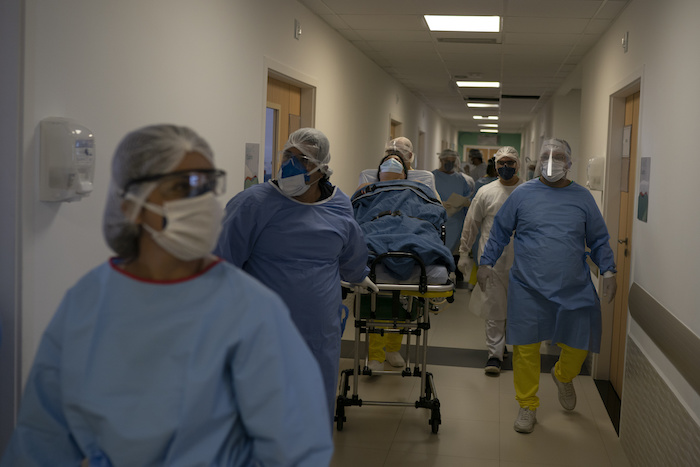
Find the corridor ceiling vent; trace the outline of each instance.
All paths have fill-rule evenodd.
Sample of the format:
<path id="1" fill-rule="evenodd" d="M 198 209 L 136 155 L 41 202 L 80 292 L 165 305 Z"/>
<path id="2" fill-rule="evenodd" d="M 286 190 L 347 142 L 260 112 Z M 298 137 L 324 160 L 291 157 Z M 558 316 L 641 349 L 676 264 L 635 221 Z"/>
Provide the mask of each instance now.
<path id="1" fill-rule="evenodd" d="M 444 43 L 467 44 L 483 44 L 487 45 L 492 44 L 500 44 L 503 42 L 500 35 L 496 37 L 438 37 L 436 42 Z"/>
<path id="2" fill-rule="evenodd" d="M 501 20 L 500 16 L 466 16 L 444 15 L 424 15 L 428 28 L 433 32 L 441 31 L 456 32 L 500 32 L 501 28 Z"/>

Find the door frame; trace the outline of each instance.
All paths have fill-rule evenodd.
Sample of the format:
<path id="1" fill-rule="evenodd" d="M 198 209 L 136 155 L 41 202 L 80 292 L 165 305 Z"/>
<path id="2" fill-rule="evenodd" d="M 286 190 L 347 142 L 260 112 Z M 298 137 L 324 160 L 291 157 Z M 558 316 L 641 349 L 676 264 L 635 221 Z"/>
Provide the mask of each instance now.
<path id="1" fill-rule="evenodd" d="M 625 125 L 625 101 L 627 97 L 637 92 L 643 97 L 644 75 L 644 69 L 642 66 L 610 89 L 609 96 L 608 137 L 604 188 L 603 214 L 610 236 L 611 248 L 617 252 L 617 247 L 620 195 L 620 179 L 621 173 L 623 129 Z M 601 301 L 602 323 L 601 350 L 599 354 L 594 354 L 592 358 L 592 378 L 602 380 L 610 380 L 610 360 L 612 351 L 614 302 L 608 303 Z M 641 158 L 642 148 L 639 140 L 642 134 L 642 120 L 644 101 L 640 100 L 639 121 L 637 136 L 637 161 Z M 629 284 L 618 284 L 618 291 L 623 287 L 629 288 L 634 279 L 634 271 L 635 255 L 634 250 L 630 250 L 630 261 Z M 638 186 L 640 164 L 638 164 L 634 175 L 635 186 Z M 629 332 L 630 320 L 628 318 L 626 336 Z M 599 287 L 602 282 L 602 277 L 598 277 Z M 635 195 L 632 202 L 637 202 Z"/>
<path id="2" fill-rule="evenodd" d="M 265 110 L 268 106 L 267 95 L 268 76 L 301 88 L 301 127 L 315 128 L 316 92 L 318 88 L 318 80 L 299 71 L 290 66 L 275 60 L 267 56 L 264 56 L 263 73 L 261 101 L 262 116 L 260 126 L 261 156 L 259 160 L 258 174 L 264 173 L 265 136 L 266 128 L 266 114 Z"/>

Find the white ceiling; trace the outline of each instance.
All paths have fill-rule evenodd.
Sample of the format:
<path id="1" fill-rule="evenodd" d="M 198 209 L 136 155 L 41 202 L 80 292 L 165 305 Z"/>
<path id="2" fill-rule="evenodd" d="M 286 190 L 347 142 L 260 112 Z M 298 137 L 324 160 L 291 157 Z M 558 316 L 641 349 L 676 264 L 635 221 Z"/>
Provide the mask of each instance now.
<path id="1" fill-rule="evenodd" d="M 392 76 L 432 107 L 460 131 L 478 131 L 478 121 L 473 119 L 474 115 L 499 115 L 499 131 L 507 133 L 518 133 L 569 75 L 587 52 L 631 0 L 299 0 Z M 502 17 L 501 33 L 430 33 L 423 17 L 426 14 L 477 15 L 497 15 Z M 458 89 L 454 83 L 456 79 L 501 81 L 501 89 Z M 500 109 L 472 109 L 466 107 L 466 98 L 487 98 L 500 100 Z"/>

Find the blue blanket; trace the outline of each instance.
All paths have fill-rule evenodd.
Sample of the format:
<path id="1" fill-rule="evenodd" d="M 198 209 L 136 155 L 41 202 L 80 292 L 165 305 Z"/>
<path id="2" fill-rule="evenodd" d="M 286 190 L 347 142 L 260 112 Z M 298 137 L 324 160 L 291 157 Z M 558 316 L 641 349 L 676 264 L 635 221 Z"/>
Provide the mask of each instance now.
<path id="1" fill-rule="evenodd" d="M 352 197 L 355 218 L 363 231 L 370 253 L 370 260 L 374 260 L 378 255 L 391 251 L 410 252 L 419 256 L 426 265 L 443 265 L 451 272 L 455 270 L 453 256 L 440 238 L 440 229 L 447 219 L 447 213 L 430 188 L 423 183 L 406 180 L 395 180 L 371 184 L 356 191 Z M 405 280 L 410 277 L 414 264 L 413 260 L 398 258 L 387 258 L 383 262 L 388 271 L 399 280 Z"/>

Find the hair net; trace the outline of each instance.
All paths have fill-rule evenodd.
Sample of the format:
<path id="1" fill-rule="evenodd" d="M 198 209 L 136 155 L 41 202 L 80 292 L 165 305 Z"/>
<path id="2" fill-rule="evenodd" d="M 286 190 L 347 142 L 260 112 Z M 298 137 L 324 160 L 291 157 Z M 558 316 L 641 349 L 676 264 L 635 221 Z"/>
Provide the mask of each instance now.
<path id="1" fill-rule="evenodd" d="M 328 177 L 332 174 L 332 170 L 328 166 L 331 157 L 329 150 L 330 144 L 328 138 L 319 130 L 312 128 L 302 128 L 291 133 L 283 149 L 287 150 L 293 147 L 297 149 L 318 166 L 320 171 Z"/>
<path id="2" fill-rule="evenodd" d="M 478 149 L 470 149 L 468 157 L 469 159 L 476 158 L 477 158 L 483 161 L 483 156 L 482 152 Z"/>
<path id="3" fill-rule="evenodd" d="M 444 149 L 439 155 L 439 159 L 445 159 L 453 157 L 459 160 L 459 156 L 456 151 L 455 151 L 451 149 Z"/>
<path id="4" fill-rule="evenodd" d="M 398 137 L 388 142 L 385 147 L 385 154 L 397 154 L 409 163 L 413 161 L 413 146 L 411 142 L 408 138 L 404 137 Z"/>
<path id="5" fill-rule="evenodd" d="M 498 150 L 494 156 L 495 162 L 498 162 L 502 158 L 507 157 L 513 159 L 516 163 L 516 169 L 520 164 L 518 151 L 513 147 L 509 146 L 505 146 L 498 149 Z"/>
<path id="6" fill-rule="evenodd" d="M 207 142 L 189 128 L 166 124 L 161 124 L 144 127 L 128 133 L 117 146 L 112 161 L 111 183 L 109 188 L 103 222 L 103 230 L 107 243 L 119 257 L 127 259 L 135 258 L 138 254 L 138 239 L 140 235 L 140 227 L 133 222 L 140 210 L 141 206 L 138 202 L 129 203 L 127 212 L 122 208 L 125 194 L 124 189 L 129 181 L 146 176 L 167 173 L 173 170 L 189 152 L 198 152 L 213 163 L 213 153 Z M 144 201 L 156 186 L 155 182 L 135 184 L 129 191 L 136 198 Z"/>

